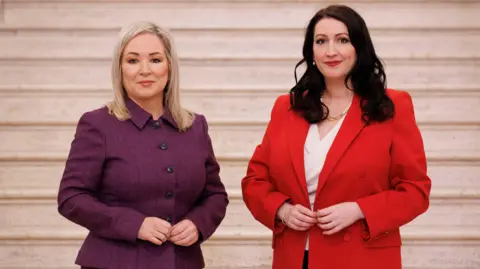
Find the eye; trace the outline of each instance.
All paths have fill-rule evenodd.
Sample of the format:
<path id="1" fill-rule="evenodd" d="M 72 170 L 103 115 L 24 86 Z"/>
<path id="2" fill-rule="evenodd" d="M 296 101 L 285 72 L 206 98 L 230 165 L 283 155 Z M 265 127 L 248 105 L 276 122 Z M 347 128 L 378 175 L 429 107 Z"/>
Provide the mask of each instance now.
<path id="1" fill-rule="evenodd" d="M 314 42 L 317 44 L 324 44 L 326 41 L 323 39 L 319 39 Z"/>
<path id="2" fill-rule="evenodd" d="M 150 60 L 154 63 L 160 63 L 163 61 L 160 59 L 157 58 Z"/>
<path id="3" fill-rule="evenodd" d="M 136 59 L 129 59 L 126 61 L 130 64 L 134 64 L 138 62 L 138 60 Z"/>
<path id="4" fill-rule="evenodd" d="M 342 43 L 349 43 L 350 42 L 348 38 L 344 37 L 342 37 L 338 40 Z"/>

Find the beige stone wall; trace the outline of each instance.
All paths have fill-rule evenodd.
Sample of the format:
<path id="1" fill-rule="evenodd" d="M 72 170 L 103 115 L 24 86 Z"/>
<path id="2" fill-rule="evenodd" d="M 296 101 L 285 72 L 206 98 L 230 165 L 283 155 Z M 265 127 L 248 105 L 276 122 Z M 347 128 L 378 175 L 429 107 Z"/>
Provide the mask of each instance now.
<path id="1" fill-rule="evenodd" d="M 216 234 L 204 247 L 208 268 L 268 268 L 271 257 L 269 233 L 252 219 L 240 198 L 240 183 L 248 158 L 261 138 L 275 97 L 288 91 L 293 84 L 293 67 L 301 54 L 303 28 L 314 11 L 326 4 L 322 1 L 270 0 L 257 1 L 237 0 L 130 1 L 124 0 L 73 1 L 0 0 L 0 268 L 74 268 L 73 261 L 85 230 L 61 218 L 56 211 L 55 195 L 76 122 L 81 113 L 105 103 L 110 97 L 109 84 L 109 62 L 116 33 L 123 24 L 140 19 L 152 20 L 172 29 L 181 56 L 181 77 L 184 105 L 208 117 L 215 149 L 222 166 L 222 178 L 228 188 L 232 201 L 226 219 Z M 356 0 L 350 4 L 363 15 L 369 25 L 378 53 L 385 59 L 389 87 L 408 90 L 413 95 L 417 117 L 425 142 L 433 185 L 431 207 L 427 213 L 402 229 L 404 241 L 404 263 L 406 269 L 453 269 L 480 268 L 480 1 Z"/>

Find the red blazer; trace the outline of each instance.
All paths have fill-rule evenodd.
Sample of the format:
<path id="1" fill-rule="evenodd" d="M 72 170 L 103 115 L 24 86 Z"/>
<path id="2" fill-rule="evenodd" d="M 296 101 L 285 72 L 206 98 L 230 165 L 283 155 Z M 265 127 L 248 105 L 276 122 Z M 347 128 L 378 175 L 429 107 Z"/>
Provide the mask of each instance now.
<path id="1" fill-rule="evenodd" d="M 310 124 L 296 113 L 290 110 L 289 95 L 283 95 L 276 100 L 267 129 L 261 144 L 257 146 L 248 166 L 247 174 L 242 181 L 243 198 L 248 208 L 257 220 L 273 231 L 273 269 L 301 268 L 308 233 L 310 237 L 309 254 L 309 268 L 356 269 L 401 269 L 401 239 L 399 227 L 409 222 L 428 209 L 431 181 L 426 172 L 426 160 L 422 138 L 415 120 L 413 105 L 410 95 L 405 91 L 388 90 L 388 94 L 395 106 L 395 116 L 386 122 L 365 125 L 361 118 L 360 98 L 355 96 L 350 109 L 329 151 L 323 168 L 320 174 L 314 207 L 315 211 L 341 202 L 354 201 L 358 203 L 365 216 L 364 220 L 358 221 L 334 235 L 323 235 L 321 229 L 316 225 L 306 232 L 295 231 L 274 220 L 277 210 L 288 198 L 291 203 L 310 207 L 306 184 L 303 153 L 305 141 Z"/>

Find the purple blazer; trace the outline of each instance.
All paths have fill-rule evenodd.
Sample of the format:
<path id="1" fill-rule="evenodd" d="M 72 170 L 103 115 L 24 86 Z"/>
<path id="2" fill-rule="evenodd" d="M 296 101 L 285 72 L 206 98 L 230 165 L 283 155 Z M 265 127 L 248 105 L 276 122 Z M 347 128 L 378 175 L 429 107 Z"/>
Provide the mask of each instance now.
<path id="1" fill-rule="evenodd" d="M 212 235 L 224 218 L 228 201 L 227 194 L 219 176 L 219 167 L 214 154 L 205 117 L 197 114 L 191 129 L 183 133 L 179 132 L 176 124 L 168 110 L 155 122 L 148 113 L 130 100 L 127 100 L 127 107 L 132 117 L 125 121 L 119 121 L 113 116 L 109 115 L 105 107 L 83 114 L 78 123 L 59 188 L 58 199 L 58 212 L 69 220 L 86 228 L 89 232 L 80 249 L 75 263 L 85 267 L 108 269 L 151 269 L 196 269 L 205 267 L 200 244 Z M 190 247 L 177 246 L 168 241 L 160 246 L 136 238 L 143 220 L 149 216 L 160 217 L 173 225 L 184 219 L 189 219 L 197 226 L 200 236 L 199 241 Z"/>

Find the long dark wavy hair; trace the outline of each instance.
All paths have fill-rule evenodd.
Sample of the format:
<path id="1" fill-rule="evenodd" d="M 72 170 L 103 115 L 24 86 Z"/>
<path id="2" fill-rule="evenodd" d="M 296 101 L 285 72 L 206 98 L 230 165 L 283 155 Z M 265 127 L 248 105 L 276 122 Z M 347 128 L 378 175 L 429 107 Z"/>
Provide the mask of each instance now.
<path id="1" fill-rule="evenodd" d="M 355 49 L 357 56 L 356 62 L 345 78 L 345 86 L 359 96 L 361 100 L 360 104 L 362 112 L 362 118 L 366 123 L 370 123 L 374 121 L 381 122 L 392 118 L 394 113 L 394 107 L 393 103 L 386 93 L 386 77 L 383 65 L 376 53 L 366 24 L 362 17 L 350 7 L 342 5 L 331 5 L 318 11 L 310 21 L 306 29 L 305 38 L 303 48 L 303 58 L 295 67 L 294 73 L 296 84 L 290 91 L 290 99 L 291 109 L 299 113 L 310 123 L 317 123 L 326 119 L 329 112 L 327 106 L 321 101 L 321 97 L 326 89 L 325 78 L 314 64 L 314 55 L 313 50 L 315 25 L 322 19 L 327 18 L 332 18 L 342 22 L 346 25 L 351 42 Z M 305 72 L 298 82 L 297 80 L 296 71 L 302 63 L 306 63 L 307 67 Z"/>

